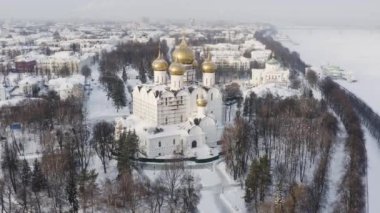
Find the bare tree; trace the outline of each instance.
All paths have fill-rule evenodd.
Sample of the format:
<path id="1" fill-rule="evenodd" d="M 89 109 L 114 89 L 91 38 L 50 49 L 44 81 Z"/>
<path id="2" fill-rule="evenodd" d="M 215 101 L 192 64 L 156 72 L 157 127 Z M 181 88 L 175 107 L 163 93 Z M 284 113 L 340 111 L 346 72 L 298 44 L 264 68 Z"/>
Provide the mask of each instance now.
<path id="1" fill-rule="evenodd" d="M 102 121 L 94 125 L 93 132 L 93 144 L 96 152 L 102 163 L 104 172 L 105 174 L 107 171 L 107 167 L 106 169 L 109 160 L 111 159 L 113 150 L 115 145 L 114 140 L 114 126 L 110 123 L 103 121 Z"/>
<path id="2" fill-rule="evenodd" d="M 249 131 L 250 133 L 250 127 L 247 121 L 245 121 L 242 117 L 238 116 L 235 120 L 234 125 L 228 126 L 225 129 L 222 138 L 222 149 L 225 155 L 225 160 L 228 168 L 232 173 L 235 180 L 244 176 L 248 169 L 248 161 L 252 153 L 252 144 L 250 138 Z"/>
<path id="3" fill-rule="evenodd" d="M 89 83 L 88 82 L 88 79 L 91 75 L 91 68 L 88 66 L 86 65 L 82 67 L 81 70 L 82 75 L 85 77 L 85 84 Z"/>
<path id="4" fill-rule="evenodd" d="M 158 180 L 166 189 L 167 195 L 165 200 L 166 200 L 170 212 L 175 212 L 179 204 L 180 199 L 177 193 L 182 184 L 181 181 L 184 175 L 184 167 L 182 162 L 172 162 L 174 163 L 167 164 L 163 170 L 158 178 Z"/>
<path id="5" fill-rule="evenodd" d="M 186 171 L 181 180 L 181 186 L 179 190 L 179 194 L 182 200 L 182 206 L 183 212 L 189 213 L 193 213 L 197 211 L 197 206 L 200 200 L 200 193 L 201 187 L 200 180 L 192 175 L 190 172 Z"/>

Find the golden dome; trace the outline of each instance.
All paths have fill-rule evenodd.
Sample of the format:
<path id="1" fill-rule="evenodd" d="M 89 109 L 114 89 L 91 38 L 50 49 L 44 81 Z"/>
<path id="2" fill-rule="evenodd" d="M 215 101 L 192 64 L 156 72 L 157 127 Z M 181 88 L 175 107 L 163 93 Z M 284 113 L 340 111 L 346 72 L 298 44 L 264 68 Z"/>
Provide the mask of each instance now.
<path id="1" fill-rule="evenodd" d="M 196 103 L 198 107 L 206 107 L 207 105 L 207 100 L 203 99 L 205 98 L 200 98 L 198 99 L 197 99 Z"/>
<path id="2" fill-rule="evenodd" d="M 185 67 L 182 64 L 178 63 L 178 59 L 176 59 L 169 67 L 169 71 L 171 75 L 184 75 L 185 71 Z"/>
<path id="3" fill-rule="evenodd" d="M 190 65 L 193 63 L 194 59 L 194 54 L 192 50 L 188 46 L 185 40 L 185 38 L 183 38 L 181 42 L 176 48 L 173 52 L 172 57 L 178 59 L 178 62 L 182 64 L 185 64 Z"/>
<path id="4" fill-rule="evenodd" d="M 152 67 L 154 71 L 166 71 L 168 68 L 168 64 L 164 58 L 163 57 L 160 51 L 159 54 L 157 58 L 152 62 Z"/>
<path id="5" fill-rule="evenodd" d="M 216 64 L 215 63 L 211 61 L 211 56 L 209 53 L 208 56 L 206 60 L 202 63 L 202 68 L 201 66 L 203 73 L 215 73 L 215 72 L 217 68 Z"/>

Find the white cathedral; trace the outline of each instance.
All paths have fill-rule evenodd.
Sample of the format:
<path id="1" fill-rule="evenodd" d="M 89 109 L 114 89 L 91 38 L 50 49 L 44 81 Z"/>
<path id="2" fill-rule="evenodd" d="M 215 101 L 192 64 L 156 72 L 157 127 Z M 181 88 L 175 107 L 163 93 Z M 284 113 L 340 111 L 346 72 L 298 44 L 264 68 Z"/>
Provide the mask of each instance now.
<path id="1" fill-rule="evenodd" d="M 116 130 L 115 135 L 117 139 L 124 130 L 135 130 L 139 138 L 139 146 L 140 150 L 144 155 L 140 157 L 154 158 L 162 156 L 168 157 L 178 154 L 188 157 L 197 157 L 211 155 L 211 147 L 215 147 L 220 139 L 224 128 L 222 94 L 220 89 L 215 83 L 215 74 L 217 67 L 211 60 L 210 53 L 201 65 L 203 75 L 202 82 L 197 82 L 195 78 L 195 69 L 198 65 L 192 50 L 187 44 L 184 37 L 181 42 L 175 49 L 172 55 L 172 63 L 169 65 L 160 52 L 152 64 L 154 72 L 154 83 L 139 85 L 135 87 L 132 94 L 133 98 L 133 115 L 125 119 L 121 118 L 116 120 Z"/>

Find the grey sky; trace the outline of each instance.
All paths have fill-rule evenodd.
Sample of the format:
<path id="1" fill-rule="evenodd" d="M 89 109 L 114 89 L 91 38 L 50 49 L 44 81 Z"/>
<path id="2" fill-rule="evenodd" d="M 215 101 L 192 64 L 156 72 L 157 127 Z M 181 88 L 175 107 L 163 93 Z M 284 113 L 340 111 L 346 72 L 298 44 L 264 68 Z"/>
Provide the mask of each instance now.
<path id="1" fill-rule="evenodd" d="M 138 19 L 142 17 L 148 17 L 151 19 L 181 19 L 185 20 L 191 18 L 198 20 L 221 20 L 244 21 L 267 21 L 277 23 L 309 23 L 318 24 L 331 23 L 352 24 L 358 25 L 365 23 L 375 24 L 380 23 L 380 15 L 377 11 L 380 6 L 380 0 L 0 0 L 0 18 L 37 19 L 73 19 L 82 18 L 100 20 L 104 19 L 109 20 L 125 20 Z"/>

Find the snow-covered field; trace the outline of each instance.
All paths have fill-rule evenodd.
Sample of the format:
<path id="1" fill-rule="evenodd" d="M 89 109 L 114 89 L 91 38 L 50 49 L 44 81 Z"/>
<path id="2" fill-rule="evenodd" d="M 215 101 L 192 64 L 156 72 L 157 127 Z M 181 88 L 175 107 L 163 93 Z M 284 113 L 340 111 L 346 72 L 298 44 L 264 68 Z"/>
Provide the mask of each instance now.
<path id="1" fill-rule="evenodd" d="M 299 53 L 304 61 L 314 67 L 319 67 L 328 63 L 339 66 L 348 71 L 351 71 L 358 82 L 354 83 L 350 83 L 345 81 L 337 81 L 343 86 L 355 94 L 362 99 L 378 113 L 380 113 L 380 100 L 377 93 L 380 91 L 380 30 L 317 28 L 307 27 L 309 28 L 290 27 L 292 28 L 280 28 L 279 33 L 288 35 L 291 41 L 280 41 L 290 49 Z M 365 130 L 366 145 L 368 158 L 368 179 L 369 211 L 375 213 L 380 211 L 380 204 L 379 200 L 380 192 L 380 185 L 378 181 L 380 178 L 380 147 L 373 137 Z"/>

